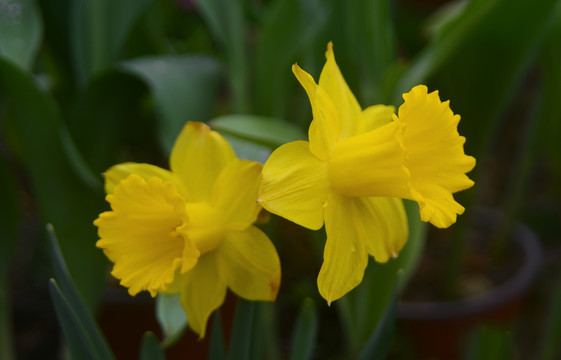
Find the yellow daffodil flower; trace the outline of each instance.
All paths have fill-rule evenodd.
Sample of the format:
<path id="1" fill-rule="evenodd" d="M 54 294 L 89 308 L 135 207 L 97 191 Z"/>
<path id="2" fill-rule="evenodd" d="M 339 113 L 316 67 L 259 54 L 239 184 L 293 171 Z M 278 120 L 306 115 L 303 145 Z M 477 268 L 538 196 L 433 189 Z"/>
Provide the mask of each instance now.
<path id="1" fill-rule="evenodd" d="M 475 166 L 475 158 L 465 155 L 463 148 L 465 138 L 458 134 L 457 127 L 460 117 L 452 112 L 448 102 L 441 102 L 437 92 L 428 93 L 427 88 L 421 84 L 402 96 L 404 100 L 396 116 L 393 106 L 375 105 L 362 110 L 346 83 L 335 61 L 331 42 L 326 53 L 326 62 L 317 85 L 311 76 L 295 64 L 292 70 L 307 93 L 314 117 L 309 129 L 309 142 L 299 141 L 286 144 L 275 150 L 264 166 L 259 198 L 265 209 L 307 228 L 317 230 L 325 224 L 327 239 L 324 251 L 324 261 L 317 280 L 319 292 L 329 303 L 341 297 L 361 282 L 370 254 L 379 262 L 385 262 L 391 257 L 396 257 L 408 238 L 407 220 L 401 199 L 410 199 L 419 202 L 421 219 L 442 228 L 450 226 L 465 209 L 453 199 L 452 193 L 471 187 L 474 183 L 465 174 Z"/>
<path id="2" fill-rule="evenodd" d="M 280 262 L 275 248 L 267 236 L 253 225 L 261 206 L 256 202 L 262 165 L 256 162 L 237 159 L 231 146 L 222 136 L 203 123 L 191 122 L 184 127 L 173 148 L 170 159 L 171 171 L 147 164 L 125 163 L 111 167 L 104 175 L 107 198 L 112 210 L 101 214 L 95 221 L 100 239 L 96 244 L 114 264 L 112 273 L 132 296 L 145 289 L 154 296 L 159 292 L 180 293 L 180 300 L 188 318 L 189 326 L 204 338 L 207 321 L 211 313 L 223 303 L 228 287 L 239 296 L 251 300 L 274 301 L 280 285 Z"/>

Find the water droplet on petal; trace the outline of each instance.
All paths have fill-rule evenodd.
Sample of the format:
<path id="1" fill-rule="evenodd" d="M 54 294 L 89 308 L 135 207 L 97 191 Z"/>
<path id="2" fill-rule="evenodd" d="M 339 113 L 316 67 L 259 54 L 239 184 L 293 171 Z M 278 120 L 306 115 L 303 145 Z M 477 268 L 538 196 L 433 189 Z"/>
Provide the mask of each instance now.
<path id="1" fill-rule="evenodd" d="M 323 200 L 321 204 L 323 208 L 324 208 L 328 206 L 328 202 L 327 200 Z"/>

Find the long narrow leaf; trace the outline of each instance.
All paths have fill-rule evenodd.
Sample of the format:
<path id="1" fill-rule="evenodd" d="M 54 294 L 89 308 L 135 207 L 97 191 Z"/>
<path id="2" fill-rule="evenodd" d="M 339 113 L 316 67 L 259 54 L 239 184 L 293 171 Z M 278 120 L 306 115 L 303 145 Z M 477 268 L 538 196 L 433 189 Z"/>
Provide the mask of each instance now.
<path id="1" fill-rule="evenodd" d="M 296 85 L 291 72 L 291 65 L 296 62 L 296 54 L 305 49 L 307 44 L 316 40 L 317 35 L 325 24 L 333 1 L 289 0 L 277 1 L 271 5 L 263 19 L 263 27 L 260 31 L 256 49 L 255 82 L 255 105 L 257 114 L 276 116 L 286 118 L 287 98 L 290 94 L 291 85 Z"/>
<path id="2" fill-rule="evenodd" d="M 104 359 L 93 344 L 87 334 L 78 317 L 58 286 L 55 280 L 51 279 L 49 283 L 49 291 L 59 323 L 62 328 L 70 354 L 72 359 Z"/>
<path id="3" fill-rule="evenodd" d="M 249 86 L 248 80 L 249 76 L 248 53 L 246 41 L 246 26 L 244 10 L 244 1 L 240 0 L 199 0 L 198 5 L 200 6 L 201 12 L 217 42 L 222 46 L 226 54 L 228 73 L 234 98 L 234 108 L 237 113 L 248 113 L 250 109 Z"/>
<path id="4" fill-rule="evenodd" d="M 511 335 L 508 331 L 501 329 L 496 329 L 483 326 L 476 330 L 472 345 L 468 349 L 466 353 L 465 360 L 493 359 L 494 360 L 508 360 L 513 358 L 513 345 Z"/>
<path id="5" fill-rule="evenodd" d="M 375 330 L 372 334 L 358 358 L 359 360 L 378 359 L 386 359 L 395 324 L 395 318 L 396 306 L 398 299 L 398 287 L 396 284 L 392 297 L 385 310 Z"/>
<path id="6" fill-rule="evenodd" d="M 356 0 L 348 3 L 349 18 L 346 27 L 348 33 L 347 37 L 346 46 L 354 52 L 354 61 L 359 67 L 359 78 L 358 87 L 359 102 L 365 105 L 384 102 L 389 94 L 383 94 L 383 82 L 389 67 L 394 62 L 396 55 L 395 37 L 391 17 L 391 9 L 392 1 L 386 0 Z"/>
<path id="7" fill-rule="evenodd" d="M 557 281 L 555 292 L 551 298 L 549 308 L 546 314 L 545 320 L 539 346 L 539 354 L 538 358 L 541 360 L 551 360 L 559 358 L 561 355 L 561 275 Z"/>
<path id="8" fill-rule="evenodd" d="M 133 24 L 153 0 L 123 0 L 119 1 L 105 0 L 90 1 L 84 0 L 72 0 L 71 28 L 72 42 L 71 51 L 73 51 L 76 75 L 80 83 L 84 83 L 93 75 L 105 69 L 117 60 L 125 39 Z"/>
<path id="9" fill-rule="evenodd" d="M 150 153 L 157 153 L 156 140 L 153 135 L 155 125 L 151 113 L 147 114 L 143 106 L 150 88 L 137 75 L 115 69 L 94 78 L 80 94 L 73 112 L 68 121 L 68 128 L 79 149 L 90 167 L 98 174 L 103 172 L 116 163 L 124 161 L 117 157 L 134 142 L 143 144 L 140 150 Z"/>
<path id="10" fill-rule="evenodd" d="M 69 272 L 62 254 L 52 225 L 48 223 L 47 229 L 54 266 L 55 275 L 59 285 L 56 286 L 63 296 L 66 303 L 71 309 L 75 322 L 79 323 L 83 336 L 87 338 L 89 343 L 93 346 L 96 352 L 104 359 L 111 359 L 114 357 L 105 339 L 96 324 L 92 315 L 89 310 L 85 305 L 76 288 Z"/>
<path id="11" fill-rule="evenodd" d="M 140 360 L 165 360 L 165 355 L 157 337 L 151 332 L 146 332 L 143 336 L 141 344 L 140 353 Z"/>
<path id="12" fill-rule="evenodd" d="M 97 237 L 92 222 L 104 206 L 100 177 L 93 175 L 75 163 L 80 157 L 69 138 L 54 99 L 40 87 L 33 77 L 0 55 L 0 98 L 6 105 L 6 111 L 2 115 L 3 134 L 11 150 L 23 164 L 29 175 L 39 210 L 44 221 L 52 223 L 56 226 L 62 250 L 81 294 L 91 308 L 104 287 L 106 260 L 101 251 L 93 251 Z M 70 157 L 68 152 L 75 152 Z"/>
<path id="13" fill-rule="evenodd" d="M 212 331 L 210 341 L 209 355 L 208 360 L 226 360 L 226 349 L 223 334 L 220 312 L 219 310 L 214 312 L 213 319 Z"/>
<path id="14" fill-rule="evenodd" d="M 291 342 L 292 342 L 289 360 L 306 360 L 312 358 L 316 343 L 318 330 L 318 317 L 315 305 L 312 299 L 305 299 L 302 304 L 300 312 L 296 321 L 295 327 L 292 334 Z"/>
<path id="15" fill-rule="evenodd" d="M 558 103 L 558 96 L 561 91 L 561 67 L 558 65 L 561 58 L 561 48 L 559 44 L 561 41 L 561 2 L 558 3 L 554 13 L 555 18 L 554 25 L 541 55 L 542 79 L 541 114 L 543 125 L 541 131 L 540 138 L 546 140 L 546 146 L 548 153 L 553 159 L 557 168 L 557 173 L 561 175 L 561 142 L 558 141 L 558 134 L 561 133 L 561 108 Z"/>
<path id="16" fill-rule="evenodd" d="M 396 105 L 402 102 L 401 95 L 405 92 L 410 90 L 415 85 L 426 82 L 428 78 L 434 74 L 437 69 L 445 63 L 458 47 L 462 46 L 464 40 L 482 20 L 496 5 L 498 1 L 470 1 L 468 5 L 461 14 L 448 24 L 448 25 L 434 41 L 426 47 L 402 76 L 396 86 L 392 99 L 392 103 Z"/>
<path id="17" fill-rule="evenodd" d="M 17 230 L 19 218 L 19 206 L 17 197 L 16 184 L 8 165 L 0 156 L 0 194 L 2 194 L 2 201 L 0 201 L 0 235 L 0 359 L 7 359 L 9 360 L 14 358 L 14 344 L 12 310 L 12 292 L 8 290 L 10 265 L 17 239 Z"/>
<path id="18" fill-rule="evenodd" d="M 11 260 L 16 243 L 17 231 L 20 210 L 17 195 L 18 195 L 16 181 L 8 163 L 0 156 L 0 194 L 2 194 L 2 201 L 0 201 L 0 227 L 1 231 L 0 236 L 0 274 L 4 273 Z"/>
<path id="19" fill-rule="evenodd" d="M 227 360 L 245 360 L 250 358 L 252 352 L 253 338 L 252 338 L 255 319 L 255 313 L 256 303 L 254 302 L 238 298 L 230 342 L 230 347 L 229 345 Z"/>
<path id="20" fill-rule="evenodd" d="M 7 273 L 3 271 L 0 271 L 0 358 L 10 360 L 15 359 L 13 326 L 12 311 L 11 312 L 12 306 L 11 293 L 8 289 Z"/>
<path id="21" fill-rule="evenodd" d="M 306 135 L 301 129 L 294 125 L 276 118 L 260 116 L 246 115 L 226 115 L 213 119 L 210 123 L 213 128 L 225 134 L 231 135 L 273 148 L 278 147 L 288 142 L 306 139 Z"/>

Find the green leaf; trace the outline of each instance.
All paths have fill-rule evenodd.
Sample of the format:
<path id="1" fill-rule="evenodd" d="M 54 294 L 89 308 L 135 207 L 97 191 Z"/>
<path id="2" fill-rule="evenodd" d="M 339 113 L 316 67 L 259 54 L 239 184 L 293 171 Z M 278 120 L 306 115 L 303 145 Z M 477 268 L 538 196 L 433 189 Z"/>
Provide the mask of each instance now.
<path id="1" fill-rule="evenodd" d="M 210 119 L 216 99 L 222 72 L 220 65 L 214 58 L 201 55 L 178 56 L 169 55 L 167 56 L 155 56 L 139 58 L 122 63 L 121 68 L 125 71 L 135 74 L 145 81 L 151 89 L 156 105 L 156 109 L 160 116 L 158 127 L 158 134 L 161 145 L 166 152 L 170 152 L 176 138 L 187 121 L 206 121 Z"/>
<path id="2" fill-rule="evenodd" d="M 0 201 L 0 276 L 4 275 L 11 260 L 16 243 L 20 209 L 18 198 L 18 188 L 11 168 L 1 155 L 0 157 L 0 194 L 2 194 L 2 201 Z"/>
<path id="3" fill-rule="evenodd" d="M 198 3 L 202 14 L 214 38 L 223 48 L 226 58 L 229 79 L 233 94 L 235 111 L 241 113 L 246 113 L 250 111 L 249 83 L 248 82 L 249 78 L 248 51 L 246 41 L 247 37 L 246 30 L 246 23 L 243 5 L 244 5 L 244 0 L 199 0 Z"/>
<path id="4" fill-rule="evenodd" d="M 371 335 L 368 341 L 358 357 L 359 360 L 378 359 L 386 359 L 391 339 L 392 338 L 395 324 L 395 315 L 399 292 L 398 290 L 398 286 L 395 286 L 392 296 L 386 307 L 384 312 L 377 325 L 375 330 Z"/>
<path id="5" fill-rule="evenodd" d="M 387 94 L 383 94 L 383 84 L 388 69 L 396 57 L 395 35 L 391 18 L 391 8 L 392 2 L 388 0 L 359 0 L 348 3 L 348 14 L 345 25 L 347 33 L 346 40 L 341 45 L 348 61 L 352 59 L 353 68 L 357 67 L 358 75 L 358 87 L 357 96 L 364 105 L 383 102 L 387 99 Z"/>
<path id="6" fill-rule="evenodd" d="M 297 61 L 296 55 L 300 50 L 306 49 L 306 45 L 313 41 L 326 22 L 332 2 L 303 0 L 288 0 L 286 1 L 277 1 L 271 6 L 263 20 L 263 26 L 259 34 L 256 50 L 255 78 L 256 83 L 255 98 L 255 105 L 257 113 L 265 115 L 272 115 L 280 117 L 286 117 L 287 101 L 291 94 L 290 90 L 296 83 L 291 71 L 291 65 Z"/>
<path id="7" fill-rule="evenodd" d="M 403 200 L 408 220 L 409 234 L 409 238 L 407 243 L 402 250 L 395 262 L 395 268 L 400 270 L 399 286 L 400 292 L 404 289 L 415 272 L 422 256 L 427 237 L 428 227 L 428 223 L 421 221 L 419 207 L 415 201 Z"/>
<path id="8" fill-rule="evenodd" d="M 238 297 L 232 331 L 229 345 L 227 360 L 242 360 L 251 358 L 252 350 L 254 343 L 253 335 L 254 335 L 256 304 L 255 302 L 246 300 Z"/>
<path id="9" fill-rule="evenodd" d="M 81 333 L 80 336 L 87 339 L 87 343 L 91 345 L 97 354 L 104 359 L 110 359 L 114 357 L 104 337 L 95 322 L 93 316 L 82 300 L 75 286 L 67 267 L 52 225 L 48 223 L 47 231 L 50 244 L 50 248 L 53 261 L 55 276 L 60 286 L 53 280 L 52 281 L 60 294 L 57 298 L 63 297 L 65 301 L 60 304 L 70 308 L 63 311 L 68 315 L 71 311 L 72 320 Z M 71 340 L 67 334 L 67 339 L 70 343 Z M 59 322 L 61 316 L 67 316 L 67 315 L 59 315 Z"/>
<path id="10" fill-rule="evenodd" d="M 238 158 L 243 159 L 260 162 L 260 163 L 264 164 L 269 157 L 272 152 L 273 151 L 271 147 L 263 145 L 231 135 L 227 134 L 222 134 L 225 138 L 231 145 L 235 151 Z"/>
<path id="11" fill-rule="evenodd" d="M 269 147 L 274 149 L 286 143 L 293 141 L 306 139 L 306 135 L 296 126 L 292 124 L 276 118 L 260 116 L 246 115 L 226 115 L 212 119 L 209 123 L 214 129 L 222 133 Z"/>
<path id="12" fill-rule="evenodd" d="M 255 303 L 255 308 L 253 316 L 253 324 L 252 329 L 251 340 L 249 350 L 249 357 L 243 359 L 254 360 L 261 360 L 265 356 L 264 351 L 266 336 L 270 329 L 266 328 L 264 321 L 264 314 L 265 306 L 270 304 L 260 301 Z"/>
<path id="13" fill-rule="evenodd" d="M 151 332 L 147 332 L 143 335 L 142 339 L 140 351 L 140 360 L 165 360 L 165 355 L 162 348 L 156 335 Z"/>
<path id="14" fill-rule="evenodd" d="M 291 342 L 290 360 L 301 360 L 312 359 L 314 350 L 316 344 L 318 331 L 318 317 L 314 301 L 308 298 L 303 301 L 294 329 L 292 333 Z"/>
<path id="15" fill-rule="evenodd" d="M 477 330 L 471 346 L 468 349 L 465 358 L 467 360 L 489 359 L 498 360 L 508 360 L 513 358 L 513 345 L 510 332 L 502 329 L 497 329 L 485 326 L 480 326 Z"/>
<path id="16" fill-rule="evenodd" d="M 561 278 L 560 273 L 558 276 L 555 292 L 551 297 L 548 310 L 545 315 L 545 325 L 543 328 L 540 338 L 538 359 L 543 360 L 551 360 L 559 358 L 561 354 Z"/>
<path id="17" fill-rule="evenodd" d="M 9 164 L 0 155 L 0 194 L 2 194 L 2 201 L 0 201 L 0 310 L 0 359 L 14 359 L 14 344 L 12 310 L 12 292 L 8 291 L 9 287 L 9 274 L 11 261 L 18 237 L 17 233 L 20 213 L 20 209 L 18 201 L 18 189 Z"/>
<path id="18" fill-rule="evenodd" d="M 42 38 L 42 22 L 39 10 L 34 0 L 8 0 L 0 2 L 0 54 L 10 59 L 23 68 L 29 70 L 32 66 Z"/>
<path id="19" fill-rule="evenodd" d="M 81 294 L 91 308 L 100 294 L 105 284 L 105 269 L 107 262 L 102 252 L 95 249 L 96 233 L 92 222 L 105 206 L 101 183 L 84 165 L 63 123 L 58 109 L 53 99 L 38 86 L 32 77 L 4 58 L 0 56 L 0 99 L 6 103 L 6 111 L 3 115 L 2 123 L 6 140 L 12 151 L 22 163 L 29 175 L 40 213 L 43 221 L 52 223 L 57 228 L 62 250 Z"/>
<path id="20" fill-rule="evenodd" d="M 76 314 L 58 286 L 55 280 L 51 279 L 49 283 L 49 290 L 58 320 L 64 334 L 70 355 L 72 359 L 102 359 L 101 354 L 98 353 L 86 333 Z"/>
<path id="21" fill-rule="evenodd" d="M 6 290 L 9 289 L 8 275 L 6 271 L 2 269 L 0 272 L 0 295 L 0 359 L 15 359 L 15 355 L 14 346 L 15 348 L 12 312 L 12 305 L 11 292 Z"/>
<path id="22" fill-rule="evenodd" d="M 226 349 L 223 334 L 220 312 L 219 310 L 214 312 L 213 319 L 212 331 L 210 341 L 209 353 L 208 360 L 226 360 Z"/>
<path id="23" fill-rule="evenodd" d="M 180 302 L 180 294 L 174 294 L 158 293 L 156 300 L 156 317 L 164 335 L 163 346 L 167 347 L 173 344 L 180 338 L 187 326 L 188 320 L 184 310 Z"/>
<path id="24" fill-rule="evenodd" d="M 116 163 L 131 160 L 117 157 L 134 144 L 141 144 L 142 148 L 134 151 L 135 154 L 146 152 L 147 153 L 157 154 L 154 136 L 154 121 L 145 114 L 145 101 L 149 93 L 146 84 L 136 75 L 115 70 L 105 73 L 92 79 L 84 91 L 80 93 L 77 103 L 68 122 L 68 126 L 73 138 L 90 167 L 97 173 L 101 173 Z"/>
<path id="25" fill-rule="evenodd" d="M 458 17 L 462 15 L 466 6 L 468 5 L 469 1 L 465 0 L 457 0 L 445 4 L 438 9 L 431 15 L 426 24 L 426 28 L 431 38 L 434 38 L 440 36 L 445 32 L 444 29 L 458 19 Z"/>
<path id="26" fill-rule="evenodd" d="M 479 24 L 481 20 L 490 13 L 499 0 L 475 0 L 469 2 L 462 12 L 453 19 L 448 22 L 447 26 L 443 26 L 440 32 L 436 34 L 434 40 L 416 57 L 411 65 L 398 81 L 392 99 L 393 105 L 398 105 L 402 103 L 402 94 L 408 91 L 417 84 L 425 83 L 446 61 L 448 61 L 456 49 L 460 47 L 468 36 Z"/>
<path id="27" fill-rule="evenodd" d="M 146 10 L 153 0 L 123 0 L 119 1 L 105 0 L 88 1 L 84 0 L 72 0 L 71 26 L 72 46 L 76 75 L 80 83 L 87 81 L 90 77 L 103 70 L 119 59 L 121 49 L 132 26 L 142 13 Z"/>
<path id="28" fill-rule="evenodd" d="M 299 128 L 294 125 L 275 118 L 250 115 L 226 115 L 214 119 L 210 121 L 210 125 L 227 139 L 234 149 L 239 158 L 265 163 L 273 150 L 285 143 L 292 141 L 306 139 L 305 135 Z"/>
<path id="29" fill-rule="evenodd" d="M 558 96 L 561 92 L 561 67 L 558 65 L 561 58 L 561 48 L 559 44 L 561 41 L 561 3 L 558 4 L 554 12 L 555 16 L 554 25 L 551 32 L 548 37 L 547 42 L 542 51 L 540 62 L 542 87 L 540 117 L 541 115 L 543 124 L 539 138 L 545 140 L 545 145 L 549 155 L 554 159 L 558 174 L 561 174 L 561 142 L 558 141 L 558 136 L 561 132 L 561 108 L 558 104 Z"/>

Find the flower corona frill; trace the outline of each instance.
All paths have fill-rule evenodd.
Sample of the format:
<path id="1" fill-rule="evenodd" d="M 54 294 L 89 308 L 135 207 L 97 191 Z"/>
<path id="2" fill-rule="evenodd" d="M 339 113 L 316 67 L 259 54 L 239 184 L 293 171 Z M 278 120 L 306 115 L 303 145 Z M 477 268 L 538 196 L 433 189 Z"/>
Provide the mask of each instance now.
<path id="1" fill-rule="evenodd" d="M 326 53 L 326 62 L 317 85 L 311 76 L 294 64 L 293 72 L 307 93 L 312 107 L 313 119 L 309 129 L 309 142 L 299 141 L 286 144 L 274 151 L 264 166 L 259 198 L 265 209 L 315 231 L 325 225 L 327 239 L 324 251 L 324 261 L 318 277 L 318 287 L 321 294 L 329 303 L 341 297 L 361 282 L 370 254 L 379 262 L 385 262 L 391 257 L 396 257 L 406 242 L 408 235 L 407 220 L 401 198 L 419 202 L 421 219 L 441 228 L 450 226 L 465 209 L 453 199 L 453 193 L 470 187 L 474 184 L 466 175 L 475 165 L 475 158 L 465 155 L 463 147 L 465 139 L 456 132 L 460 116 L 453 113 L 448 102 L 441 102 L 437 92 L 428 93 L 427 86 L 420 85 L 403 95 L 404 102 L 395 115 L 393 106 L 375 105 L 362 110 L 346 83 L 335 61 L 331 42 Z"/>
<path id="2" fill-rule="evenodd" d="M 274 301 L 280 285 L 280 263 L 276 250 L 267 236 L 253 225 L 261 206 L 256 202 L 262 166 L 256 162 L 237 159 L 233 150 L 226 140 L 203 123 L 190 122 L 183 129 L 174 146 L 170 159 L 171 171 L 147 164 L 125 163 L 114 166 L 105 173 L 105 187 L 111 210 L 103 213 L 95 220 L 100 239 L 97 244 L 114 264 L 112 273 L 132 295 L 147 289 L 153 297 L 159 292 L 180 293 L 180 300 L 193 330 L 203 337 L 209 315 L 224 302 L 227 286 L 239 296 L 251 300 Z"/>

